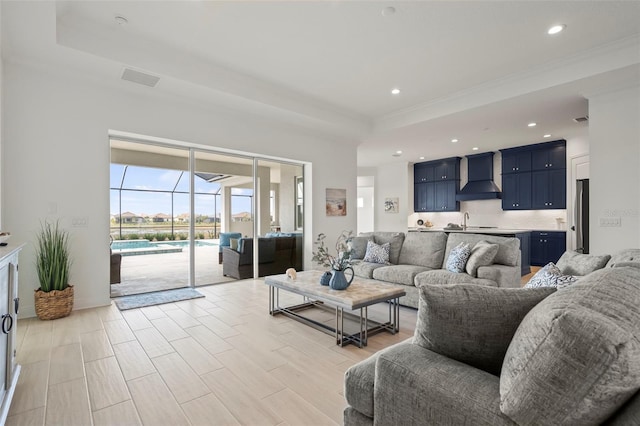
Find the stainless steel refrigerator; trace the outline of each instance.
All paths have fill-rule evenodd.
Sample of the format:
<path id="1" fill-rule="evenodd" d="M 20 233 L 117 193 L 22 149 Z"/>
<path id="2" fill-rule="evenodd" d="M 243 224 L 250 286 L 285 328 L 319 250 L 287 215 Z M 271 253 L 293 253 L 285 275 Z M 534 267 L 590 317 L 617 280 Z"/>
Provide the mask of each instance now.
<path id="1" fill-rule="evenodd" d="M 574 213 L 575 217 L 574 224 L 571 228 L 576 234 L 576 251 L 580 253 L 589 254 L 589 179 L 578 179 L 576 182 L 576 196 L 574 206 Z"/>

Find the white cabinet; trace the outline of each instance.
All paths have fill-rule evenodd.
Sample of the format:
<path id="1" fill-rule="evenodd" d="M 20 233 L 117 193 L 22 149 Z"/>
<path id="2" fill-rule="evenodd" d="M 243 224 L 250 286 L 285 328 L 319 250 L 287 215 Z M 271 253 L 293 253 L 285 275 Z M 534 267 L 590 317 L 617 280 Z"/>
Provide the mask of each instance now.
<path id="1" fill-rule="evenodd" d="M 16 353 L 15 349 L 17 322 L 17 317 L 19 309 L 18 282 L 18 255 L 22 245 L 0 247 L 0 399 L 1 403 L 0 410 L 0 424 L 4 424 L 7 416 L 20 371 L 20 367 L 15 361 Z"/>

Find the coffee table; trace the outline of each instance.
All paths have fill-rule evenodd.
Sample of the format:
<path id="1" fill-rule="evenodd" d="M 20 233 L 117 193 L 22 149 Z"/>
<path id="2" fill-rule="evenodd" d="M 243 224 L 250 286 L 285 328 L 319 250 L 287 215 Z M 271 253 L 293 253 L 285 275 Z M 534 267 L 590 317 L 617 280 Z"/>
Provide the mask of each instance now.
<path id="1" fill-rule="evenodd" d="M 333 290 L 329 287 L 320 285 L 319 281 L 323 271 L 302 271 L 297 273 L 296 279 L 292 280 L 285 274 L 266 276 L 265 282 L 269 287 L 269 313 L 273 316 L 281 314 L 335 336 L 337 346 L 344 346 L 350 344 L 355 344 L 361 348 L 367 345 L 368 337 L 384 330 L 394 334 L 399 331 L 399 298 L 405 295 L 404 289 L 400 286 L 385 284 L 375 280 L 366 279 L 355 277 L 350 286 L 345 290 Z M 319 321 L 303 316 L 300 312 L 312 308 L 318 308 L 332 311 L 335 310 L 335 327 Z M 382 323 L 368 319 L 368 306 L 387 301 L 389 305 L 389 317 L 387 322 Z M 303 303 L 290 306 L 280 306 L 280 289 L 303 296 Z M 359 330 L 355 333 L 346 333 L 345 328 L 345 318 L 359 320 Z M 344 311 L 359 311 L 358 314 Z"/>

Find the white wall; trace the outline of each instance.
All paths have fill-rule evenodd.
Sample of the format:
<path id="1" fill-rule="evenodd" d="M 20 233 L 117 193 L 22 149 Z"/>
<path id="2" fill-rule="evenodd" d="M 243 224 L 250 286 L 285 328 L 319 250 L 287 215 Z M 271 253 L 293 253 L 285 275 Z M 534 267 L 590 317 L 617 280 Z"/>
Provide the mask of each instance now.
<path id="1" fill-rule="evenodd" d="M 189 142 L 198 146 L 218 147 L 250 153 L 256 153 L 312 163 L 308 170 L 307 224 L 311 224 L 305 240 L 305 263 L 311 269 L 310 253 L 313 236 L 321 232 L 338 237 L 342 229 L 356 229 L 356 147 L 351 141 L 334 141 L 213 106 L 188 102 L 159 95 L 152 89 L 120 81 L 108 86 L 100 82 L 85 81 L 79 76 L 58 75 L 43 67 L 36 68 L 22 64 L 4 63 L 4 128 L 2 173 L 4 177 L 2 199 L 4 227 L 13 233 L 12 240 L 28 242 L 20 258 L 20 296 L 24 302 L 21 316 L 33 316 L 33 291 L 38 285 L 34 266 L 34 234 L 41 220 L 59 218 L 63 227 L 71 231 L 73 264 L 71 278 L 75 288 L 75 309 L 109 304 L 109 149 L 108 130 L 114 130 Z M 326 187 L 347 189 L 348 214 L 344 217 L 326 217 L 324 208 Z M 87 217 L 88 223 L 86 228 L 71 228 L 71 217 Z"/>
<path id="2" fill-rule="evenodd" d="M 640 86 L 623 90 L 589 97 L 590 171 L 590 251 L 594 253 L 611 253 L 627 247 L 640 248 Z M 621 227 L 600 227 L 600 218 L 621 218 Z"/>
<path id="3" fill-rule="evenodd" d="M 413 167 L 409 163 L 403 162 L 379 166 L 375 178 L 374 198 L 375 202 L 374 211 L 374 226 L 376 231 L 405 231 L 407 227 L 407 216 L 413 212 Z M 399 209 L 398 213 L 387 213 L 384 209 L 384 202 L 386 198 L 399 198 Z"/>

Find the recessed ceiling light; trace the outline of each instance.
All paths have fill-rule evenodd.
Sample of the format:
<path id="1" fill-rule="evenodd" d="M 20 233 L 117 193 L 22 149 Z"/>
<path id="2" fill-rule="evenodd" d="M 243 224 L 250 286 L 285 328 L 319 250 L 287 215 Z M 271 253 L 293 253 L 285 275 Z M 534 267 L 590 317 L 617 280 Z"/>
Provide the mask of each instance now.
<path id="1" fill-rule="evenodd" d="M 383 16 L 388 16 L 393 15 L 396 11 L 397 10 L 393 7 L 389 6 L 384 8 L 383 8 L 381 12 Z"/>
<path id="2" fill-rule="evenodd" d="M 477 147 L 473 147 L 472 150 L 476 151 L 476 150 L 480 149 Z"/>
<path id="3" fill-rule="evenodd" d="M 566 27 L 566 25 L 562 24 L 558 24 L 560 25 L 555 25 L 549 28 L 547 32 L 550 36 L 551 35 L 557 34 L 563 31 Z"/>
<path id="4" fill-rule="evenodd" d="M 400 89 L 396 88 L 393 88 L 391 91 L 391 92 L 393 95 L 397 95 L 400 94 Z"/>
<path id="5" fill-rule="evenodd" d="M 403 153 L 402 152 L 401 150 L 397 150 L 399 151 L 395 151 L 397 152 L 395 153 L 399 155 Z"/>
<path id="6" fill-rule="evenodd" d="M 538 123 L 532 122 L 530 123 L 528 123 L 528 127 L 535 127 L 537 124 Z"/>
<path id="7" fill-rule="evenodd" d="M 552 136 L 551 134 L 546 134 L 542 137 L 547 138 L 548 138 Z"/>
<path id="8" fill-rule="evenodd" d="M 124 17 L 119 15 L 114 17 L 115 21 L 117 24 L 122 26 L 127 24 L 128 22 L 128 20 Z"/>
<path id="9" fill-rule="evenodd" d="M 451 142 L 454 143 L 456 143 L 460 140 L 453 138 L 455 139 L 451 139 Z"/>
<path id="10" fill-rule="evenodd" d="M 426 157 L 422 156 L 418 158 L 421 160 L 424 160 L 425 158 Z"/>

